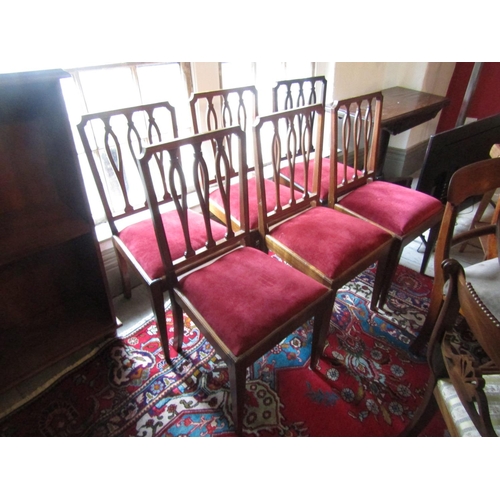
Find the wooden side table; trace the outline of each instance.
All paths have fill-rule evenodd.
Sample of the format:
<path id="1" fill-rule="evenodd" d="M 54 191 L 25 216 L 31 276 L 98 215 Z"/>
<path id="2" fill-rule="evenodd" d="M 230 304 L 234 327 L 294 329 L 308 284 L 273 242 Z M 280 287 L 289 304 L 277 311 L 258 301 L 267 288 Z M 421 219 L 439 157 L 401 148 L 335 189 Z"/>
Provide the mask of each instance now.
<path id="1" fill-rule="evenodd" d="M 382 91 L 384 98 L 382 111 L 381 130 L 379 154 L 375 179 L 384 179 L 383 169 L 389 142 L 391 135 L 396 135 L 428 121 L 434 118 L 440 110 L 450 103 L 449 98 L 424 92 L 414 90 L 401 87 L 392 87 Z"/>

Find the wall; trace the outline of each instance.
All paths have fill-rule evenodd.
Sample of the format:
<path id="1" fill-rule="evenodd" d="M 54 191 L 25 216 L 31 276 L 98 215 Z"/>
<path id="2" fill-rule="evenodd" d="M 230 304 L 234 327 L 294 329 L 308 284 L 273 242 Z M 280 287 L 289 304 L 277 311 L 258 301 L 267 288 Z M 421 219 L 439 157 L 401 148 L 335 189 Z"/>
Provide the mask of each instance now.
<path id="1" fill-rule="evenodd" d="M 500 63 L 494 62 L 483 62 L 474 93 L 470 101 L 466 116 L 469 119 L 479 119 L 488 117 L 500 113 Z M 457 62 L 450 83 L 447 94 L 451 101 L 449 106 L 442 112 L 436 132 L 446 131 L 455 127 L 461 108 L 462 103 L 475 62 Z"/>
<path id="2" fill-rule="evenodd" d="M 453 72 L 456 63 L 422 62 L 338 62 L 328 66 L 331 99 L 339 99 L 396 86 L 400 86 L 440 95 L 446 95 Z M 384 171 L 388 176 L 395 177 L 402 175 L 410 175 L 419 169 L 422 164 L 428 139 L 436 130 L 440 114 L 434 119 L 395 136 L 391 136 Z"/>

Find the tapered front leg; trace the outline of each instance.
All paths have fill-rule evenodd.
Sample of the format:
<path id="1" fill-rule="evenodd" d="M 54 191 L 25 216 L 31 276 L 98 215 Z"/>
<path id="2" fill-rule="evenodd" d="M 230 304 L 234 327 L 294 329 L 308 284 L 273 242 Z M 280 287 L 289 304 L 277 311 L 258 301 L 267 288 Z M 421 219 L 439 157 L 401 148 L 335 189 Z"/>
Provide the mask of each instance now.
<path id="1" fill-rule="evenodd" d="M 316 367 L 317 362 L 323 349 L 329 329 L 337 290 L 332 290 L 326 300 L 321 313 L 315 315 L 314 319 L 311 352 L 310 368 L 314 370 Z"/>
<path id="2" fill-rule="evenodd" d="M 172 291 L 170 294 L 169 292 L 170 298 L 171 306 L 173 321 L 174 331 L 174 335 L 173 342 L 174 348 L 177 352 L 181 352 L 182 350 L 184 331 L 184 318 L 183 311 L 179 304 L 175 301 L 175 295 Z"/>
<path id="3" fill-rule="evenodd" d="M 242 436 L 244 409 L 244 405 L 246 385 L 246 366 L 228 363 L 232 409 L 232 414 L 235 431 L 236 436 Z"/>
<path id="4" fill-rule="evenodd" d="M 151 301 L 156 321 L 162 347 L 166 361 L 170 363 L 170 358 L 168 338 L 168 333 L 166 324 L 165 309 L 165 305 L 163 291 L 163 284 L 159 279 L 151 283 L 149 287 L 151 297 Z"/>

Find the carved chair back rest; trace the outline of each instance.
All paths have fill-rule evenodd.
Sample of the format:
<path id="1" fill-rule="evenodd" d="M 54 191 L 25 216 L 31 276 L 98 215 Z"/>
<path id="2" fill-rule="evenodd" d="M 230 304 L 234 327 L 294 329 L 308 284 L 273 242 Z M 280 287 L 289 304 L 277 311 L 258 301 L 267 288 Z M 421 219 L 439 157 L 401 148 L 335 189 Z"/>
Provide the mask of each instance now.
<path id="1" fill-rule="evenodd" d="M 321 155 L 314 155 L 314 150 L 321 151 L 323 138 L 324 116 L 324 107 L 321 103 L 302 107 L 258 117 L 254 125 L 256 156 L 257 161 L 256 172 L 258 184 L 259 202 L 259 230 L 264 236 L 269 230 L 270 226 L 307 209 L 319 203 L 319 186 L 321 171 Z M 307 184 L 309 177 L 313 178 L 313 191 L 299 190 L 294 183 L 295 167 L 303 163 L 306 182 Z M 266 194 L 264 178 L 271 178 L 274 182 L 274 186 L 277 202 L 273 210 L 268 213 L 266 209 Z M 282 168 L 288 168 L 291 181 L 288 186 L 279 183 Z M 280 190 L 289 190 L 288 204 L 283 205 L 280 201 Z M 264 158 L 271 158 L 270 163 L 265 162 Z"/>
<path id="2" fill-rule="evenodd" d="M 255 86 L 240 87 L 195 93 L 190 97 L 190 107 L 194 133 L 199 133 L 205 131 L 211 131 L 232 126 L 239 125 L 247 135 L 248 163 L 249 172 L 254 170 L 253 149 L 252 125 L 258 114 L 258 94 Z M 233 177 L 237 176 L 237 172 L 230 172 Z"/>
<path id="3" fill-rule="evenodd" d="M 440 267 L 441 263 L 450 257 L 450 251 L 452 244 L 456 219 L 461 205 L 467 200 L 473 197 L 479 197 L 489 190 L 494 190 L 500 187 L 500 158 L 493 158 L 474 163 L 461 168 L 454 173 L 450 180 L 447 197 L 447 202 L 445 208 L 435 250 L 435 269 L 434 286 L 441 290 L 444 284 L 444 277 Z M 469 231 L 460 236 L 465 238 Z"/>
<path id="4" fill-rule="evenodd" d="M 313 104 L 321 104 L 325 105 L 326 99 L 327 79 L 323 76 L 314 76 L 310 77 L 277 81 L 272 89 L 273 101 L 273 112 L 282 111 Z"/>
<path id="5" fill-rule="evenodd" d="M 88 161 L 113 235 L 118 233 L 115 221 L 147 210 L 146 199 L 136 161 L 142 153 L 145 146 L 152 143 L 172 139 L 178 136 L 177 120 L 175 110 L 168 102 L 163 102 L 83 115 L 77 126 Z M 166 180 L 158 166 L 162 160 L 158 155 L 155 182 L 159 204 L 171 202 Z"/>
<path id="6" fill-rule="evenodd" d="M 330 109 L 331 117 L 330 167 L 331 171 L 329 193 L 329 205 L 333 206 L 341 197 L 360 186 L 365 184 L 374 178 L 377 162 L 382 114 L 383 96 L 381 91 L 356 97 L 335 101 Z M 340 171 L 342 182 L 337 185 L 337 179 Z M 352 167 L 354 171 L 353 175 L 349 175 L 348 167 Z"/>
<path id="7" fill-rule="evenodd" d="M 327 81 L 324 76 L 311 76 L 311 77 L 283 80 L 276 82 L 272 90 L 272 100 L 273 112 L 283 111 L 315 104 L 321 104 L 325 106 L 326 99 Z M 312 123 L 314 127 L 315 116 L 312 114 Z M 298 124 L 302 127 L 302 122 Z"/>
<path id="8" fill-rule="evenodd" d="M 139 164 L 149 206 L 152 214 L 154 227 L 164 266 L 167 270 L 167 278 L 175 282 L 176 276 L 208 261 L 238 246 L 249 242 L 248 217 L 248 195 L 246 161 L 246 141 L 245 134 L 239 125 L 158 144 L 147 146 L 139 160 Z M 158 158 L 162 158 L 161 166 L 167 181 L 167 187 L 180 220 L 185 244 L 184 256 L 172 262 L 168 241 L 154 187 L 153 173 L 156 168 Z M 239 189 L 240 203 L 241 229 L 235 232 L 229 224 L 224 240 L 215 241 L 211 227 L 211 213 L 209 207 L 209 195 L 211 183 L 209 173 L 211 165 L 215 175 L 215 181 L 222 194 L 225 218 L 231 219 L 230 201 Z M 189 211 L 194 208 L 202 214 L 207 236 L 206 246 L 194 251 L 189 228 Z M 239 180 L 238 186 L 231 183 L 229 174 L 231 170 L 238 172 Z M 187 177 L 192 177 L 194 191 L 189 193 Z"/>

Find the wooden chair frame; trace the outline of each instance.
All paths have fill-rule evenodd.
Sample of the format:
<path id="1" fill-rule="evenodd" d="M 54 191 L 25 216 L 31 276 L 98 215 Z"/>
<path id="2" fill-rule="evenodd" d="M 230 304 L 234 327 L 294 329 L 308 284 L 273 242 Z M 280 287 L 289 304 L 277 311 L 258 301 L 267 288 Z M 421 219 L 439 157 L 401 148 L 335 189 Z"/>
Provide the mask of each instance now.
<path id="1" fill-rule="evenodd" d="M 165 354 L 168 358 L 168 339 L 165 319 L 164 294 L 167 290 L 167 282 L 165 278 L 151 279 L 137 260 L 120 238 L 117 222 L 124 222 L 132 216 L 150 216 L 145 197 L 143 204 L 135 207 L 131 204 L 126 175 L 129 168 L 135 170 L 139 176 L 137 161 L 146 143 L 139 131 L 139 122 L 147 131 L 146 144 L 179 136 L 175 109 L 168 101 L 158 103 L 129 107 L 120 109 L 83 115 L 77 127 L 104 209 L 105 214 L 112 233 L 112 241 L 116 253 L 125 298 L 130 298 L 132 291 L 129 269 L 134 269 L 142 282 L 147 286 Z M 101 140 L 96 137 L 96 124 L 104 129 L 101 146 L 106 159 L 119 187 L 124 206 L 122 210 L 117 210 L 113 205 L 106 189 L 102 171 L 98 166 L 92 142 L 98 147 Z M 160 180 L 163 190 L 163 198 L 157 202 L 162 205 L 172 202 L 165 177 L 160 169 Z M 169 133 L 157 122 L 158 113 L 166 113 Z M 125 121 L 126 130 L 122 130 L 123 134 L 114 129 L 114 123 L 118 120 Z M 133 159 L 129 162 L 124 161 L 127 154 Z M 125 141 L 119 141 L 122 136 L 126 137 Z"/>
<path id="2" fill-rule="evenodd" d="M 248 218 L 246 143 L 245 133 L 238 125 L 147 147 L 140 161 L 141 170 L 161 254 L 166 268 L 174 321 L 174 345 L 178 352 L 182 351 L 183 311 L 190 317 L 227 365 L 229 370 L 233 420 L 237 436 L 242 434 L 246 368 L 289 334 L 314 316 L 313 341 L 314 346 L 327 334 L 333 302 L 333 297 L 327 287 L 321 296 L 304 306 L 252 347 L 237 355 L 230 350 L 218 333 L 185 293 L 180 285 L 182 279 L 218 262 L 242 248 L 250 246 L 251 240 Z M 235 231 L 229 224 L 224 240 L 215 241 L 209 236 L 206 247 L 195 252 L 190 243 L 187 219 L 184 215 L 188 202 L 183 187 L 184 179 L 179 150 L 184 147 L 192 148 L 194 152 L 193 170 L 196 174 L 196 192 L 199 202 L 199 208 L 206 222 L 208 231 L 211 214 L 209 207 L 209 181 L 202 146 L 207 143 L 213 144 L 216 164 L 217 184 L 224 194 L 225 217 L 230 221 L 230 198 L 233 186 L 229 181 L 229 171 L 234 169 L 238 174 L 242 220 L 240 228 Z M 154 188 L 149 166 L 157 155 L 169 156 L 170 166 L 164 165 L 168 172 L 167 176 L 172 190 L 178 189 L 180 194 L 172 192 L 175 204 L 181 220 L 185 221 L 184 234 L 186 245 L 186 252 L 182 258 L 172 261 L 168 240 L 154 192 Z M 238 154 L 229 155 L 228 144 L 232 144 L 231 137 L 237 137 Z M 250 249 L 263 257 L 261 250 Z M 258 293 L 258 290 L 249 290 L 248 294 Z M 281 266 L 270 257 L 265 258 Z M 283 264 L 283 270 L 290 271 Z"/>
<path id="3" fill-rule="evenodd" d="M 383 100 L 383 92 L 376 92 L 355 97 L 336 101 L 329 108 L 331 119 L 330 183 L 328 193 L 328 206 L 371 222 L 371 217 L 363 213 L 356 213 L 343 205 L 343 198 L 355 190 L 373 182 L 384 182 L 376 179 L 380 143 Z M 380 296 L 379 307 L 383 307 L 387 299 L 389 290 L 404 247 L 430 229 L 425 246 L 420 272 L 424 273 L 436 242 L 443 211 L 439 210 L 402 235 L 393 232 L 395 239 L 387 278 Z M 390 230 L 382 224 L 385 229 Z"/>
<path id="4" fill-rule="evenodd" d="M 459 169 L 451 177 L 448 189 L 447 200 L 437 240 L 434 257 L 434 279 L 429 308 L 423 325 L 416 340 L 412 343 L 411 348 L 414 352 L 419 352 L 430 338 L 433 327 L 436 321 L 443 303 L 443 290 L 445 279 L 440 266 L 443 261 L 450 258 L 450 247 L 463 243 L 468 240 L 490 234 L 495 234 L 496 227 L 493 223 L 473 229 L 454 236 L 455 223 L 459 211 L 464 202 L 474 197 L 480 197 L 485 193 L 500 187 L 500 158 L 494 158 L 474 163 Z"/>
<path id="5" fill-rule="evenodd" d="M 315 104 L 259 117 L 254 127 L 257 164 L 256 174 L 259 184 L 259 230 L 266 249 L 275 253 L 300 271 L 332 289 L 334 293 L 344 284 L 352 279 L 371 264 L 379 260 L 379 270 L 386 268 L 394 239 L 388 237 L 386 243 L 378 248 L 376 252 L 365 255 L 352 266 L 332 279 L 270 234 L 275 227 L 320 205 L 319 194 L 319 186 L 321 174 L 321 155 L 312 152 L 322 150 L 324 117 L 325 111 L 323 104 Z M 261 130 L 264 124 L 272 123 L 274 133 L 272 163 L 272 177 L 276 189 L 290 189 L 289 203 L 284 206 L 278 203 L 273 211 L 268 213 L 265 207 L 266 189 L 263 181 L 265 167 L 262 152 Z M 293 178 L 295 166 L 299 163 L 304 165 L 306 182 L 311 175 L 313 179 L 313 190 L 297 189 Z M 376 277 L 371 306 L 374 310 L 382 287 L 384 271 L 379 271 Z M 289 168 L 291 174 L 290 183 L 285 186 L 278 181 L 283 167 Z M 286 124 L 286 134 L 280 131 L 280 125 Z M 331 227 L 332 235 L 337 231 L 337 227 Z M 313 130 L 313 122 L 317 129 Z M 303 238 L 309 238 L 306 233 Z M 314 228 L 310 228 L 313 235 Z"/>
<path id="6" fill-rule="evenodd" d="M 447 293 L 432 333 L 427 353 L 427 359 L 431 371 L 423 401 L 412 420 L 401 434 L 405 436 L 418 436 L 430 421 L 436 411 L 440 409 L 451 435 L 459 436 L 453 420 L 436 387 L 438 379 L 446 378 L 450 379 L 462 404 L 481 436 L 496 436 L 490 417 L 487 400 L 484 392 L 485 382 L 482 374 L 499 373 L 500 361 L 500 322 L 489 311 L 478 296 L 471 284 L 467 282 L 463 268 L 455 259 L 446 259 L 442 265 L 442 273 L 448 283 Z M 459 313 L 464 317 L 472 332 L 491 360 L 482 365 L 469 353 L 452 342 L 454 326 Z"/>

